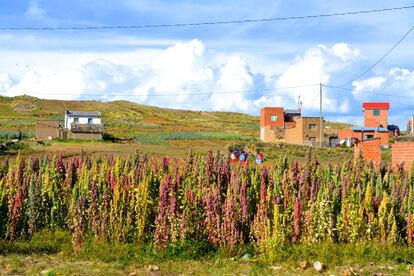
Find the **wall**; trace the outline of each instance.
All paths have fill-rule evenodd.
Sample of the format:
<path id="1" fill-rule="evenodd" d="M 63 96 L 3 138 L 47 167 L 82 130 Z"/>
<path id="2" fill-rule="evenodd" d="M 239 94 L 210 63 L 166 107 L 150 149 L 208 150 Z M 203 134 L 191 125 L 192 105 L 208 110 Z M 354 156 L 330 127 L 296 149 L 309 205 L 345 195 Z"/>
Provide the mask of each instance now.
<path id="1" fill-rule="evenodd" d="M 374 135 L 375 138 L 380 138 L 380 143 L 383 147 L 387 147 L 388 149 L 389 145 L 389 141 L 390 133 L 388 132 L 375 132 Z"/>
<path id="2" fill-rule="evenodd" d="M 397 142 L 392 145 L 392 162 L 394 166 L 399 165 L 404 162 L 404 169 L 410 172 L 412 167 L 412 164 L 414 160 L 414 142 Z"/>
<path id="3" fill-rule="evenodd" d="M 67 116 L 69 117 L 65 118 L 65 127 L 69 129 L 71 129 L 71 125 L 74 121 L 74 118 L 79 118 L 79 124 L 88 124 L 88 118 L 92 118 L 92 124 L 101 124 L 101 118 L 95 117 L 85 117 Z"/>
<path id="4" fill-rule="evenodd" d="M 296 127 L 287 129 L 285 129 L 285 142 L 291 144 L 302 144 L 303 142 L 301 138 L 302 134 L 301 128 L 299 128 L 299 120 L 298 119 Z"/>
<path id="5" fill-rule="evenodd" d="M 356 144 L 354 148 L 354 157 L 356 160 L 359 156 L 360 152 L 362 152 L 362 156 L 364 160 L 371 161 L 378 165 L 381 161 L 381 152 L 380 148 L 381 144 L 379 138 L 373 138 L 375 139 L 367 140 L 363 141 Z"/>
<path id="6" fill-rule="evenodd" d="M 260 127 L 260 137 L 261 141 L 266 142 L 274 142 L 275 134 L 271 127 L 271 126 Z"/>
<path id="7" fill-rule="evenodd" d="M 383 128 L 387 128 L 388 124 L 388 110 L 386 109 L 379 109 L 380 113 L 379 116 L 374 116 L 373 113 L 374 109 L 365 109 L 364 112 L 364 127 L 369 128 L 367 127 L 371 127 L 378 128 L 381 124 Z"/>
<path id="8" fill-rule="evenodd" d="M 340 141 L 346 138 L 354 138 L 360 140 L 360 141 L 363 140 L 362 137 L 362 133 L 360 132 L 356 132 L 351 129 L 340 129 L 338 132 L 338 138 Z"/>
<path id="9" fill-rule="evenodd" d="M 310 144 L 310 137 L 315 137 L 316 139 L 314 143 L 319 144 L 320 138 L 320 117 L 300 117 L 296 122 L 296 127 L 285 129 L 285 139 L 286 143 L 303 145 L 304 144 Z M 312 130 L 309 129 L 309 124 L 316 124 L 316 129 Z"/>
<path id="10" fill-rule="evenodd" d="M 274 142 L 285 138 L 285 132 L 283 128 L 279 128 L 270 126 L 260 127 L 260 137 L 261 141 L 266 142 Z"/>
<path id="11" fill-rule="evenodd" d="M 359 140 L 360 141 L 364 140 L 363 139 L 361 131 L 354 131 L 351 129 L 342 129 L 338 131 L 338 138 L 341 142 L 342 139 L 349 138 L 354 138 Z M 373 135 L 375 139 L 376 138 L 380 138 L 380 144 L 384 147 L 388 147 L 389 143 L 389 132 L 366 131 L 363 132 L 364 136 L 369 135 Z"/>
<path id="12" fill-rule="evenodd" d="M 36 124 L 36 138 L 39 140 L 46 140 L 50 138 L 48 137 L 55 138 L 59 138 L 59 122 L 57 121 L 38 121 Z"/>
<path id="13" fill-rule="evenodd" d="M 100 133 L 74 133 L 69 131 L 68 134 L 68 138 L 71 139 L 91 140 L 98 140 L 102 139 L 102 134 Z"/>
<path id="14" fill-rule="evenodd" d="M 284 109 L 281 107 L 265 107 L 261 109 L 260 114 L 260 127 L 270 126 L 277 127 L 283 127 L 284 125 Z M 278 116 L 277 117 L 277 121 L 272 122 L 270 117 L 274 115 Z"/>
<path id="15" fill-rule="evenodd" d="M 316 139 L 315 143 L 319 143 L 320 141 L 320 118 L 318 117 L 303 117 L 300 119 L 302 122 L 302 135 L 301 140 L 302 138 L 302 143 L 303 145 L 303 141 L 309 141 L 310 136 L 311 137 L 315 137 Z M 310 124 L 314 124 L 316 125 L 316 129 L 312 130 L 308 128 Z"/>

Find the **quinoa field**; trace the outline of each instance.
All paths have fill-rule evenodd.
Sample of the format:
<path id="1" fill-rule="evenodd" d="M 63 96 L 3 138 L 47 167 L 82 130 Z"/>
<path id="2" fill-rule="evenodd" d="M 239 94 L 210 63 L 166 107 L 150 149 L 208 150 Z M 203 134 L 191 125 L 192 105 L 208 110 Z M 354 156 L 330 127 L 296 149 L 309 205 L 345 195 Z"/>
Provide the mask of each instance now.
<path id="1" fill-rule="evenodd" d="M 385 165 L 376 167 L 361 160 L 343 162 L 336 164 L 321 164 L 310 155 L 306 162 L 289 162 L 283 157 L 271 164 L 257 165 L 252 162 L 230 164 L 228 156 L 210 152 L 205 156 L 189 154 L 187 158 L 149 157 L 145 155 L 133 155 L 126 157 L 75 157 L 63 159 L 59 156 L 29 157 L 19 156 L 9 163 L 6 159 L 0 167 L 0 226 L 1 254 L 7 254 L 16 250 L 18 244 L 26 243 L 27 252 L 33 251 L 31 240 L 45 233 L 61 233 L 68 241 L 66 251 L 75 256 L 90 252 L 95 245 L 132 246 L 145 249 L 143 254 L 154 256 L 178 255 L 185 251 L 193 260 L 208 256 L 224 256 L 228 258 L 249 258 L 260 264 L 288 261 L 290 257 L 298 258 L 299 253 L 293 250 L 309 250 L 313 247 L 330 248 L 356 248 L 363 246 L 365 253 L 374 258 L 375 247 L 387 251 L 383 257 L 400 256 L 399 263 L 409 264 L 414 260 L 412 250 L 413 243 L 414 181 L 409 172 Z M 290 254 L 282 248 L 290 248 Z"/>

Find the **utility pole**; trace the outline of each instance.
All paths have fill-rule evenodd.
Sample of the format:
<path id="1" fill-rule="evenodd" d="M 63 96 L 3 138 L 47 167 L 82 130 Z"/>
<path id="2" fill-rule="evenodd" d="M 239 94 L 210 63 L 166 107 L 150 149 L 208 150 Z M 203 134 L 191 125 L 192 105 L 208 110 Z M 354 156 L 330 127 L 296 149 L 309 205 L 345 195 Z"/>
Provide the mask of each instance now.
<path id="1" fill-rule="evenodd" d="M 322 88 L 323 86 L 321 82 L 320 85 L 320 147 L 322 147 L 323 133 L 323 125 L 322 104 L 322 94 L 323 90 Z"/>

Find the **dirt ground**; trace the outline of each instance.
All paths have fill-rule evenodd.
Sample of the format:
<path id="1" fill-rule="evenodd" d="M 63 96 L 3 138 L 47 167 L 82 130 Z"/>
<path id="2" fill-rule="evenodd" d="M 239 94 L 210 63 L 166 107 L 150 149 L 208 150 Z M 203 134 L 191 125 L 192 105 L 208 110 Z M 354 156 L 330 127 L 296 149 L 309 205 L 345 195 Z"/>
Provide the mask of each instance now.
<path id="1" fill-rule="evenodd" d="M 321 273 L 317 273 L 312 266 L 312 264 L 308 264 L 305 269 L 300 269 L 299 264 L 291 266 L 284 264 L 261 265 L 253 261 L 237 261 L 233 259 L 209 260 L 196 260 L 164 261 L 160 263 L 146 264 L 132 264 L 127 265 L 117 262 L 112 262 L 108 263 L 92 260 L 84 260 L 71 256 L 67 256 L 62 253 L 51 255 L 14 255 L 0 256 L 0 275 L 127 275 L 131 276 L 138 275 L 313 275 L 317 274 L 326 275 L 414 275 L 414 271 L 413 267 L 409 265 L 377 264 L 368 264 L 364 265 L 352 264 L 342 266 L 326 267 Z"/>

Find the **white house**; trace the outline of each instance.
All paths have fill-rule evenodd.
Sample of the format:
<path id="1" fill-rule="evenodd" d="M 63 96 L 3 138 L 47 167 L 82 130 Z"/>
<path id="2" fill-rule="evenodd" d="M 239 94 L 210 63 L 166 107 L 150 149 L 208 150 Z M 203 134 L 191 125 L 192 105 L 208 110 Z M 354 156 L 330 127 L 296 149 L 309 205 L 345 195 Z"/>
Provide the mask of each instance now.
<path id="1" fill-rule="evenodd" d="M 101 117 L 101 113 L 99 112 L 72 111 L 67 110 L 65 112 L 65 117 L 64 128 L 67 129 L 67 138 L 80 139 L 102 139 L 103 131 L 103 127 Z"/>
<path id="2" fill-rule="evenodd" d="M 91 124 L 100 125 L 101 123 L 101 113 L 99 112 L 92 112 L 76 111 L 72 111 L 66 110 L 65 113 L 65 120 L 64 127 L 70 130 L 71 130 L 74 125 L 77 124 Z"/>

